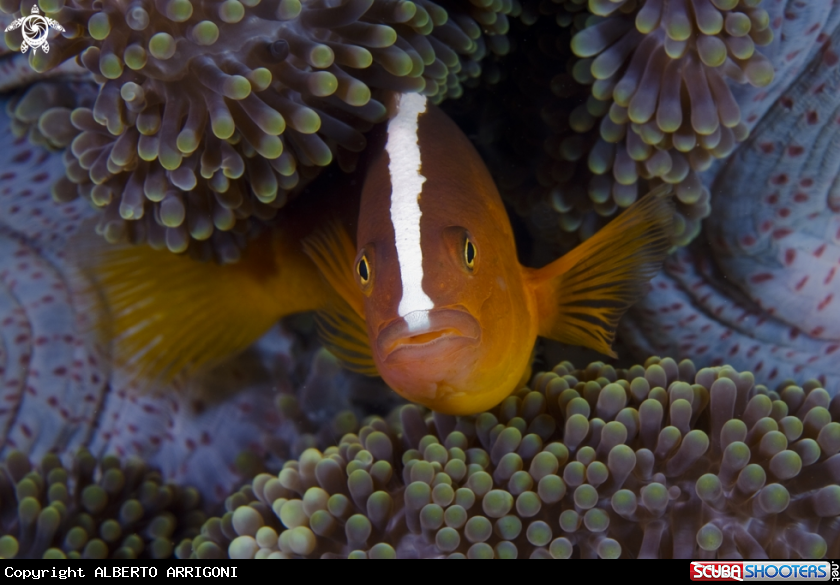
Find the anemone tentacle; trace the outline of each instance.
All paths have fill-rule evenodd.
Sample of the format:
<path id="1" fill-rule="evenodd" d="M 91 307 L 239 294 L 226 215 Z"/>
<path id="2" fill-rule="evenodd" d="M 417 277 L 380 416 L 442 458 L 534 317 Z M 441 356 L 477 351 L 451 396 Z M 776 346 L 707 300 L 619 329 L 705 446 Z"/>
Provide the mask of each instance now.
<path id="1" fill-rule="evenodd" d="M 125 460 L 109 455 L 98 460 L 84 449 L 74 455 L 72 464 L 65 467 L 55 454 L 45 456 L 35 467 L 22 451 L 11 451 L 0 466 L 0 489 L 3 499 L 0 509 L 0 526 L 4 535 L 0 538 L 0 554 L 4 559 L 23 558 L 73 559 L 136 558 L 169 558 L 172 554 L 172 541 L 182 534 L 196 534 L 206 516 L 200 509 L 201 498 L 197 489 L 164 483 L 159 473 L 135 458 Z"/>

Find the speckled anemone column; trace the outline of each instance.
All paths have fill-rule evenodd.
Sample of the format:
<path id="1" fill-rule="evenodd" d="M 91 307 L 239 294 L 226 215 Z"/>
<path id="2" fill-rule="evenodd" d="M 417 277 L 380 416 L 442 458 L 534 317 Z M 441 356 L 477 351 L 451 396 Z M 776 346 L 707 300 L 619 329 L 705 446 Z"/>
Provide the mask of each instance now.
<path id="1" fill-rule="evenodd" d="M 226 501 L 227 514 L 207 521 L 198 537 L 181 542 L 174 551 L 179 558 L 314 557 L 389 558 L 395 557 L 542 558 L 824 558 L 840 554 L 840 422 L 840 399 L 831 400 L 819 385 L 787 386 L 773 392 L 754 384 L 753 376 L 727 367 L 697 370 L 690 361 L 650 358 L 646 364 L 619 371 L 598 361 L 579 371 L 567 362 L 536 375 L 531 383 L 492 411 L 473 417 L 448 418 L 409 405 L 386 420 L 374 418 L 356 434 L 346 434 L 336 448 L 306 450 L 298 461 L 289 461 L 278 475 L 261 474 Z"/>
<path id="2" fill-rule="evenodd" d="M 451 15 L 441 6 L 429 1 L 347 0 L 341 3 L 284 1 L 230 0 L 193 3 L 188 0 L 137 1 L 131 3 L 42 0 L 41 7 L 68 29 L 48 53 L 32 52 L 29 63 L 40 72 L 76 56 L 101 86 L 92 109 L 79 109 L 43 123 L 48 140 L 71 124 L 79 133 L 65 155 L 68 179 L 54 189 L 59 200 L 81 195 L 105 210 L 99 229 L 110 241 L 125 237 L 182 253 L 194 242 L 210 241 L 211 246 L 193 245 L 193 253 L 206 258 L 211 248 L 222 261 L 235 259 L 254 218 L 267 221 L 285 204 L 291 191 L 335 159 L 349 169 L 366 143 L 362 133 L 384 117 L 386 91 L 421 91 L 437 100 L 460 93 L 460 80 L 480 73 L 479 61 L 488 48 L 500 54 L 506 52 L 507 13 L 519 13 L 516 0 L 462 4 Z M 0 10 L 28 12 L 32 1 L 3 0 Z M 13 48 L 20 43 L 20 32 L 7 33 L 5 42 Z"/>
<path id="3" fill-rule="evenodd" d="M 729 363 L 772 382 L 818 378 L 832 396 L 840 392 L 840 308 L 838 304 L 838 264 L 840 260 L 840 199 L 836 196 L 840 166 L 837 117 L 840 62 L 836 48 L 840 38 L 840 9 L 825 12 L 787 11 L 780 35 L 784 38 L 777 60 L 797 57 L 801 62 L 787 66 L 789 73 L 798 72 L 797 79 L 782 92 L 752 130 L 751 136 L 720 170 L 713 184 L 715 215 L 707 221 L 696 248 L 670 257 L 661 274 L 651 281 L 651 290 L 622 320 L 619 334 L 637 357 L 661 352 L 677 359 L 689 358 L 699 365 Z"/>
<path id="4" fill-rule="evenodd" d="M 840 58 L 832 45 L 840 40 L 839 28 L 800 78 L 765 115 L 749 141 L 720 172 L 714 185 L 717 221 L 708 225 L 706 232 L 717 264 L 730 281 L 762 310 L 815 339 L 840 343 L 840 305 L 835 301 L 838 291 L 836 278 L 840 261 L 840 128 L 838 122 Z M 724 192 L 749 193 L 749 197 L 724 197 Z"/>
<path id="5" fill-rule="evenodd" d="M 47 455 L 38 466 L 32 466 L 25 454 L 13 450 L 0 468 L 0 558 L 85 558 L 100 559 L 167 558 L 172 555 L 173 541 L 183 535 L 196 534 L 206 517 L 199 508 L 200 498 L 198 490 L 163 483 L 159 473 L 148 469 L 141 460 L 133 459 L 122 462 L 117 457 L 107 456 L 98 461 L 85 450 L 77 454 L 70 469 L 63 467 L 57 455 Z"/>
<path id="6" fill-rule="evenodd" d="M 572 70 L 578 82 L 592 84 L 592 96 L 608 104 L 608 114 L 598 121 L 589 109 L 578 108 L 572 115 L 572 127 L 588 128 L 598 124 L 600 136 L 588 155 L 588 168 L 596 175 L 589 184 L 589 195 L 597 200 L 609 196 L 621 207 L 627 207 L 639 194 L 638 179 L 657 179 L 677 185 L 676 194 L 681 208 L 678 244 L 686 244 L 700 232 L 700 221 L 709 214 L 709 195 L 697 174 L 708 169 L 714 160 L 727 157 L 749 134 L 728 84 L 741 82 L 763 87 L 773 80 L 773 66 L 755 47 L 769 44 L 773 38 L 768 13 L 759 6 L 762 0 L 648 0 L 641 2 L 590 0 L 589 9 L 594 14 L 572 40 L 572 49 L 581 59 Z"/>

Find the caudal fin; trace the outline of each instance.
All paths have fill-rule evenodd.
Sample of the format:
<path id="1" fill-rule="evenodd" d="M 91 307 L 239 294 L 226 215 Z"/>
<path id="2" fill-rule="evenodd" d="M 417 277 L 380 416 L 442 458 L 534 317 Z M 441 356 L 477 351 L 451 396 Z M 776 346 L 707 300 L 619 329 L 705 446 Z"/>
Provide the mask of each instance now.
<path id="1" fill-rule="evenodd" d="M 145 388 L 154 383 L 167 383 L 180 374 L 189 374 L 241 352 L 267 331 L 279 318 L 307 306 L 286 303 L 278 292 L 279 261 L 270 234 L 251 242 L 239 264 L 227 265 L 195 261 L 187 256 L 125 244 L 110 244 L 90 234 L 77 241 L 73 256 L 91 283 L 88 297 L 94 299 L 99 332 L 109 343 L 114 364 L 124 368 Z"/>
<path id="2" fill-rule="evenodd" d="M 658 272 L 671 245 L 670 236 L 674 207 L 670 197 L 671 185 L 663 185 L 635 203 L 592 237 L 564 256 L 543 268 L 526 271 L 526 276 L 535 293 L 539 316 L 539 335 L 565 343 L 587 347 L 613 357 L 615 353 L 611 348 L 620 316 L 645 293 L 647 282 Z"/>

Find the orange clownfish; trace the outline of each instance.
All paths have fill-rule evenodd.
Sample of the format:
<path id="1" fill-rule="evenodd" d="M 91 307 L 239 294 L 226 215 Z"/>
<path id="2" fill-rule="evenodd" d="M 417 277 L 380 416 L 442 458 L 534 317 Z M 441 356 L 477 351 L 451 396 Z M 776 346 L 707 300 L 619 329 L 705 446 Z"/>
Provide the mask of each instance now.
<path id="1" fill-rule="evenodd" d="M 115 353 L 147 376 L 170 377 L 241 351 L 283 316 L 302 311 L 318 311 L 324 344 L 351 369 L 380 377 L 400 396 L 445 414 L 468 415 L 492 408 L 526 382 L 537 335 L 615 355 L 611 347 L 619 317 L 643 293 L 647 281 L 657 272 L 669 248 L 673 206 L 665 186 L 644 197 L 576 249 L 541 269 L 526 268 L 518 262 L 511 224 L 491 176 L 472 144 L 448 117 L 419 94 L 398 95 L 393 116 L 372 135 L 355 226 L 355 242 L 342 223 L 323 219 L 323 211 L 309 212 L 308 221 L 284 220 L 288 224 L 255 239 L 237 265 L 217 266 L 143 248 L 123 246 L 101 252 L 94 261 L 95 278 L 110 309 Z"/>

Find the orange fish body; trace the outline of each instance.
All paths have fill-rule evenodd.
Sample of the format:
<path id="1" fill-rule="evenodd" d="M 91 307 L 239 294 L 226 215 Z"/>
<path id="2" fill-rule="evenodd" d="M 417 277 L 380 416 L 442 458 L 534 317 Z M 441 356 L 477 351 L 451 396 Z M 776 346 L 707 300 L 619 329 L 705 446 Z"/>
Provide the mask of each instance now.
<path id="1" fill-rule="evenodd" d="M 372 136 L 355 227 L 343 225 L 312 209 L 288 213 L 285 226 L 252 242 L 239 265 L 216 266 L 161 252 L 123 247 L 104 254 L 94 270 L 112 315 L 117 354 L 139 355 L 140 371 L 169 378 L 180 369 L 195 369 L 244 349 L 281 317 L 297 312 L 317 310 L 324 344 L 351 369 L 380 377 L 401 396 L 446 414 L 475 414 L 498 404 L 526 381 L 537 335 L 596 349 L 609 355 L 618 318 L 642 293 L 668 251 L 672 205 L 664 189 L 645 197 L 572 252 L 541 269 L 520 266 L 509 219 L 488 170 L 468 139 L 446 115 L 417 94 L 398 95 L 395 115 Z M 158 277 L 168 273 L 181 275 L 172 283 Z M 197 307 L 183 310 L 189 298 Z M 334 191 L 327 201 L 346 195 Z M 137 321 L 147 325 L 137 335 Z"/>

